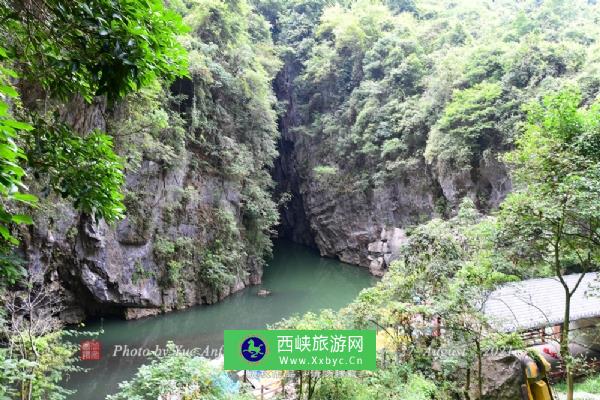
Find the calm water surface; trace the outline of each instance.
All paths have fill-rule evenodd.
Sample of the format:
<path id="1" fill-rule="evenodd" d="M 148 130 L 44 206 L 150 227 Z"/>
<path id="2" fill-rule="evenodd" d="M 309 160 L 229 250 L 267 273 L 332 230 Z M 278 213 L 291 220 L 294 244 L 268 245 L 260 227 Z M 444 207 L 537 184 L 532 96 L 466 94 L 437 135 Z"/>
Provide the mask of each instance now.
<path id="1" fill-rule="evenodd" d="M 88 361 L 80 363 L 88 372 L 73 374 L 65 385 L 78 391 L 72 398 L 84 400 L 100 400 L 117 391 L 118 383 L 131 378 L 139 366 L 148 360 L 143 357 L 122 357 L 123 351 L 114 356 L 116 346 L 127 347 L 131 350 L 141 348 L 154 350 L 158 346 L 163 349 L 167 341 L 172 341 L 186 349 L 205 349 L 207 345 L 214 349 L 220 348 L 223 341 L 223 329 L 247 329 L 262 328 L 292 314 L 319 310 L 325 308 L 339 309 L 351 302 L 362 289 L 372 285 L 375 280 L 366 269 L 345 264 L 335 260 L 322 258 L 313 249 L 283 241 L 276 244 L 273 258 L 265 269 L 262 285 L 248 288 L 231 296 L 216 305 L 194 307 L 186 310 L 135 321 L 108 319 L 88 324 L 86 330 L 104 329 L 104 333 L 98 336 L 102 346 L 102 359 L 98 361 Z M 260 297 L 255 293 L 262 288 L 272 290 L 272 296 Z"/>

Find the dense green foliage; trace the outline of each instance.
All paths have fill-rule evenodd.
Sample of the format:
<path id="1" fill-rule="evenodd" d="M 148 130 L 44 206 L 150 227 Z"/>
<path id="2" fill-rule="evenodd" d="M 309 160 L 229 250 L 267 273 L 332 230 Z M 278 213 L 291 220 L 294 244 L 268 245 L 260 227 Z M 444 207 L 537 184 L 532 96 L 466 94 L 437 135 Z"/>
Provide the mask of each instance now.
<path id="1" fill-rule="evenodd" d="M 132 285 L 155 279 L 165 291 L 172 289 L 183 300 L 187 284 L 204 284 L 217 298 L 264 263 L 278 217 L 269 170 L 276 156 L 277 108 L 300 144 L 313 154 L 298 163 L 298 175 L 325 192 L 364 193 L 427 174 L 438 217 L 407 229 L 408 241 L 384 278 L 339 313 L 329 310 L 284 319 L 274 328 L 377 328 L 379 333 L 379 370 L 342 377 L 323 377 L 311 371 L 299 372 L 298 396 L 319 399 L 459 399 L 482 394 L 482 353 L 498 346 L 522 347 L 518 337 L 497 332 L 480 309 L 485 298 L 498 285 L 518 279 L 598 270 L 600 261 L 600 49 L 599 6 L 580 0 L 525 1 L 351 0 L 170 0 L 134 0 L 44 1 L 0 0 L 0 285 L 14 284 L 23 272 L 14 252 L 22 224 L 31 224 L 37 197 L 28 192 L 27 181 L 42 200 L 55 193 L 72 203 L 77 212 L 110 222 L 127 216 L 135 244 L 152 242 L 150 254 L 160 271 L 148 271 L 139 259 L 132 263 Z M 37 309 L 30 307 L 28 327 L 1 321 L 0 396 L 60 399 L 67 394 L 59 382 L 72 368 L 73 346 L 65 345 L 61 333 L 29 329 Z M 112 399 L 153 399 L 166 394 L 193 399 L 244 399 L 226 375 L 200 359 L 172 353 L 145 366 Z M 492 206 L 487 187 L 459 194 L 450 205 L 439 178 L 450 175 L 472 176 L 503 161 L 511 167 L 514 189 L 496 215 L 484 216 L 478 211 Z M 154 226 L 146 211 L 155 204 L 145 171 L 186 183 L 171 193 Z M 278 72 L 278 88 L 287 90 L 277 107 L 270 85 Z M 568 336 L 563 335 L 562 350 L 569 374 L 573 366 L 567 352 Z M 28 291 L 43 288 L 44 279 L 24 287 Z M 444 335 L 433 333 L 432 320 L 442 324 Z M 125 172 L 136 176 L 125 191 Z M 570 289 L 565 287 L 568 320 Z M 82 123 L 68 115 L 81 113 Z"/>
<path id="2" fill-rule="evenodd" d="M 498 161 L 505 161 L 514 168 L 515 193 L 503 204 L 500 218 L 477 222 L 471 208 L 464 208 L 450 221 L 434 220 L 413 230 L 403 259 L 391 268 L 380 285 L 363 293 L 349 309 L 358 324 L 373 324 L 394 333 L 392 343 L 401 361 L 439 381 L 452 381 L 451 390 L 457 397 L 481 385 L 479 371 L 468 374 L 463 389 L 456 385 L 490 343 L 510 343 L 514 339 L 496 334 L 476 307 L 490 290 L 504 281 L 534 276 L 562 275 L 573 272 L 598 270 L 597 208 L 598 190 L 597 156 L 598 108 L 593 104 L 599 93 L 598 66 L 598 8 L 594 2 L 446 2 L 422 1 L 395 7 L 381 1 L 357 1 L 339 3 L 258 1 L 274 24 L 273 34 L 286 46 L 284 56 L 288 67 L 285 78 L 295 82 L 286 109 L 293 118 L 292 132 L 320 164 L 299 163 L 300 173 L 325 191 L 366 193 L 429 171 L 446 191 L 464 190 L 454 201 L 466 194 L 465 187 L 444 188 L 444 179 L 463 174 L 471 179 L 490 166 L 502 174 Z M 432 344 L 411 341 L 414 316 L 441 316 L 449 333 L 438 346 L 466 347 L 461 357 L 432 360 L 426 350 Z M 471 194 L 478 209 L 490 206 L 486 187 Z M 438 215 L 454 214 L 445 192 L 436 201 Z M 284 326 L 297 326 L 323 317 L 308 316 L 284 321 Z M 329 392 L 337 389 L 341 382 L 322 383 Z M 505 160 L 502 153 L 516 146 L 516 150 Z M 563 355 L 570 366 L 563 334 Z M 323 318 L 335 325 L 336 317 L 328 315 Z M 573 94 L 572 86 L 578 86 L 580 94 Z M 411 348 L 410 358 L 401 355 Z M 567 300 L 575 289 L 566 290 Z M 431 368 L 439 362 L 442 370 Z"/>
<path id="3" fill-rule="evenodd" d="M 338 313 L 330 311 L 293 317 L 276 324 L 273 328 L 377 328 L 379 332 L 381 370 L 373 376 L 359 373 L 360 382 L 323 378 L 309 393 L 329 393 L 333 399 L 342 399 L 346 389 L 360 397 L 362 391 L 382 390 L 377 383 L 377 377 L 399 366 L 440 384 L 438 391 L 429 393 L 426 384 L 415 393 L 414 398 L 466 398 L 469 393 L 481 393 L 483 374 L 479 366 L 487 350 L 522 347 L 519 335 L 500 333 L 480 309 L 491 290 L 504 283 L 529 277 L 554 276 L 564 285 L 565 311 L 561 350 L 567 373 L 567 392 L 572 396 L 574 388 L 572 376 L 576 363 L 568 351 L 570 299 L 576 291 L 589 289 L 565 284 L 564 274 L 600 271 L 598 209 L 600 181 L 598 158 L 599 109 L 597 103 L 582 106 L 581 94 L 571 88 L 544 96 L 542 101 L 529 103 L 525 109 L 527 119 L 516 141 L 516 148 L 504 157 L 513 168 L 514 191 L 508 196 L 495 216 L 484 217 L 477 212 L 472 201 L 465 198 L 456 216 L 447 220 L 436 219 L 408 230 L 409 241 L 403 246 L 400 257 L 376 286 L 362 291 L 356 301 Z M 433 318 L 437 319 L 443 335 L 431 335 Z M 397 388 L 387 389 L 382 398 L 396 398 Z M 408 386 L 413 375 L 405 375 Z"/>
<path id="4" fill-rule="evenodd" d="M 4 349 L 0 349 L 0 365 L 4 373 L 0 376 L 0 398 L 6 399 L 23 398 L 30 392 L 32 398 L 40 398 L 56 400 L 63 399 L 72 392 L 61 386 L 64 375 L 74 370 L 73 363 L 73 356 L 77 349 L 73 346 L 66 346 L 54 334 L 35 338 L 36 355 L 33 349 L 28 349 L 29 358 L 17 358 Z"/>
<path id="5" fill-rule="evenodd" d="M 108 396 L 108 400 L 154 400 L 160 398 L 167 398 L 176 397 L 191 400 L 245 400 L 252 399 L 252 397 L 239 394 L 239 383 L 235 383 L 223 372 L 203 358 L 186 356 L 177 352 L 177 348 L 171 343 L 168 347 L 169 353 L 140 368 L 132 380 L 121 383 L 119 394 Z"/>
<path id="6" fill-rule="evenodd" d="M 393 398 L 394 394 L 401 394 L 403 399 L 418 400 L 429 400 L 438 390 L 434 382 L 423 377 L 419 374 L 410 374 L 407 368 L 399 367 L 401 368 L 393 367 L 386 369 L 365 378 L 369 385 L 366 385 L 354 377 L 336 377 L 323 379 L 315 390 L 314 394 L 311 398 L 317 400 L 331 400 L 336 399 L 355 400 L 386 399 Z"/>
<path id="7" fill-rule="evenodd" d="M 386 2 L 372 0 L 340 2 L 336 6 L 324 1 L 256 1 L 273 23 L 274 37 L 284 46 L 283 57 L 288 66 L 286 78 L 292 80 L 294 89 L 286 107 L 293 120 L 294 133 L 318 153 L 313 157 L 323 165 L 338 170 L 344 185 L 322 185 L 325 190 L 343 191 L 382 187 L 402 177 L 421 174 L 430 167 L 438 175 L 463 171 L 474 173 L 484 165 L 492 165 L 500 153 L 510 148 L 524 118 L 522 106 L 545 92 L 576 82 L 581 86 L 584 102 L 591 102 L 598 93 L 598 8 L 591 3 L 559 1 L 443 2 L 438 1 Z M 301 165 L 303 175 L 323 182 L 321 169 Z M 489 206 L 484 190 L 476 201 L 479 208 Z"/>
<path id="8" fill-rule="evenodd" d="M 517 149 L 507 155 L 507 161 L 513 165 L 516 190 L 507 198 L 502 207 L 503 227 L 511 241 L 506 243 L 516 250 L 514 258 L 525 263 L 532 261 L 554 274 L 562 273 L 569 267 L 585 271 L 589 270 L 598 262 L 600 238 L 600 211 L 597 200 L 600 196 L 600 101 L 580 110 L 581 95 L 572 89 L 545 97 L 542 104 L 530 104 L 529 117 L 525 132 L 517 142 Z"/>
<path id="9" fill-rule="evenodd" d="M 497 247 L 496 242 L 499 226 L 495 218 L 482 216 L 475 210 L 472 202 L 465 201 L 456 217 L 446 221 L 435 219 L 409 231 L 409 241 L 403 248 L 399 261 L 394 262 L 380 283 L 371 288 L 363 290 L 354 302 L 338 313 L 326 310 L 320 313 L 292 317 L 274 325 L 274 328 L 317 329 L 378 329 L 379 359 L 379 371 L 372 373 L 358 373 L 361 384 L 358 389 L 351 389 L 350 382 L 322 379 L 314 393 L 350 390 L 358 397 L 379 399 L 396 398 L 396 393 L 410 392 L 414 399 L 439 399 L 462 398 L 477 388 L 480 378 L 476 365 L 485 352 L 504 347 L 517 349 L 523 346 L 518 337 L 496 331 L 481 309 L 482 302 L 490 292 L 500 284 L 518 279 L 520 274 Z M 432 320 L 439 317 L 444 335 L 433 335 Z M 330 399 L 345 399 L 341 394 Z M 367 393 L 366 397 L 360 397 L 361 390 Z M 433 390 L 434 382 L 438 383 L 437 390 Z"/>
<path id="10" fill-rule="evenodd" d="M 185 51 L 176 37 L 184 31 L 181 19 L 176 13 L 166 10 L 161 1 L 107 1 L 74 2 L 52 1 L 36 2 L 7 0 L 0 3 L 0 100 L 0 299 L 3 307 L 9 311 L 9 321 L 0 318 L 0 394 L 1 398 L 42 399 L 64 399 L 70 392 L 61 387 L 65 375 L 72 371 L 76 347 L 64 340 L 65 333 L 55 324 L 56 300 L 44 284 L 45 276 L 29 277 L 27 282 L 23 281 L 25 271 L 14 249 L 19 243 L 18 225 L 33 223 L 31 205 L 53 192 L 73 203 L 76 210 L 86 215 L 112 222 L 125 216 L 121 188 L 124 181 L 122 161 L 114 151 L 112 137 L 97 130 L 105 123 L 106 104 L 113 106 L 115 101 L 143 87 L 169 81 L 186 73 Z M 20 283 L 12 296 L 4 291 L 4 286 Z M 35 188 L 37 196 L 30 194 L 25 182 Z M 95 119 L 84 114 L 97 112 Z M 76 120 L 83 115 L 83 124 Z"/>
<path id="11" fill-rule="evenodd" d="M 5 47 L 0 50 L 0 105 L 2 141 L 4 150 L 1 155 L 4 181 L 2 217 L 3 259 L 10 258 L 10 245 L 17 243 L 5 223 L 31 223 L 30 217 L 13 213 L 14 202 L 34 203 L 35 197 L 26 193 L 22 180 L 27 166 L 36 178 L 41 177 L 47 191 L 54 190 L 74 203 L 77 210 L 111 222 L 123 216 L 121 188 L 123 178 L 121 162 L 114 152 L 111 138 L 99 132 L 76 132 L 80 128 L 61 121 L 60 101 L 80 97 L 91 103 L 95 96 L 103 95 L 111 101 L 160 79 L 172 79 L 185 73 L 185 53 L 176 36 L 184 31 L 181 18 L 169 11 L 158 0 L 119 2 L 105 1 L 83 2 L 46 1 L 42 4 L 19 1 L 0 1 L 0 36 Z M 14 281 L 14 265 L 3 261 L 2 283 Z M 19 79 L 20 91 L 27 95 L 22 107 L 18 102 L 18 91 L 10 84 Z M 18 122 L 10 115 L 15 115 L 31 124 Z M 43 102 L 42 107 L 35 105 L 37 101 Z M 12 98 L 11 103 L 5 102 L 5 98 Z"/>
<path id="12" fill-rule="evenodd" d="M 104 95 L 111 101 L 160 79 L 169 80 L 186 73 L 185 53 L 176 36 L 184 31 L 181 19 L 176 13 L 166 10 L 160 1 L 139 1 L 119 2 L 105 1 L 79 2 L 46 1 L 41 4 L 9 0 L 0 2 L 1 36 L 6 44 L 0 55 L 0 61 L 8 65 L 14 64 L 20 75 L 22 88 L 42 90 L 43 110 L 31 104 L 17 111 L 32 122 L 33 130 L 26 124 L 16 125 L 12 122 L 12 128 L 30 132 L 21 140 L 15 139 L 16 143 L 25 142 L 30 164 L 35 174 L 47 174 L 50 187 L 66 198 L 73 200 L 76 207 L 86 213 L 112 221 L 123 216 L 120 188 L 123 182 L 120 162 L 113 152 L 111 138 L 97 132 L 82 138 L 87 132 L 74 132 L 74 127 L 63 123 L 54 116 L 52 99 L 67 100 L 79 95 L 90 103 L 95 96 Z M 3 82 L 3 94 L 14 96 L 18 93 Z M 28 93 L 28 103 L 36 99 Z M 3 75 L 10 70 L 3 68 Z M 9 107 L 3 107 L 4 114 Z"/>
<path id="13" fill-rule="evenodd" d="M 23 74 L 26 79 L 39 83 L 52 97 L 69 98 L 76 92 L 88 100 L 99 95 L 105 95 L 112 100 L 122 97 L 127 93 L 140 88 L 161 77 L 171 79 L 186 73 L 184 48 L 178 43 L 176 35 L 184 30 L 179 14 L 165 9 L 161 0 L 130 0 L 126 1 L 96 0 L 82 2 L 53 0 L 36 3 L 18 0 L 3 0 L 0 4 L 0 18 L 3 22 L 0 36 L 8 39 L 10 53 L 14 59 L 23 61 Z"/>
<path id="14" fill-rule="evenodd" d="M 251 9 L 245 1 L 222 2 L 201 2 L 185 19 L 197 36 L 191 43 L 191 59 L 195 61 L 192 73 L 195 95 L 195 100 L 192 110 L 192 125 L 195 130 L 194 140 L 208 157 L 210 167 L 242 185 L 242 214 L 250 255 L 259 260 L 270 251 L 270 234 L 272 226 L 277 222 L 277 209 L 268 190 L 271 185 L 271 179 L 268 169 L 276 156 L 275 141 L 277 134 L 273 107 L 274 99 L 270 84 L 279 66 L 265 20 Z"/>
<path id="15" fill-rule="evenodd" d="M 0 210 L 0 234 L 3 239 L 0 243 L 0 286 L 4 283 L 12 284 L 22 275 L 22 271 L 15 257 L 11 255 L 11 246 L 19 243 L 18 239 L 10 233 L 10 223 L 32 223 L 30 216 L 16 213 L 11 207 L 11 203 L 23 203 L 31 205 L 36 203 L 37 197 L 26 193 L 26 187 L 23 181 L 25 171 L 22 165 L 26 160 L 26 156 L 16 143 L 17 135 L 20 130 L 28 131 L 34 128 L 30 125 L 14 120 L 9 111 L 8 97 L 14 101 L 18 101 L 18 94 L 10 84 L 10 78 L 16 78 L 16 73 L 10 69 L 4 67 L 0 64 L 0 196 L 3 200 Z M 6 57 L 5 50 L 0 47 L 0 62 Z"/>
<path id="16" fill-rule="evenodd" d="M 279 65 L 266 23 L 245 1 L 216 2 L 210 1 L 176 1 L 170 5 L 182 15 L 189 32 L 179 38 L 188 52 L 190 63 L 188 76 L 178 80 L 170 86 L 155 84 L 127 96 L 114 108 L 107 130 L 115 137 L 115 148 L 122 156 L 126 172 L 136 177 L 126 186 L 124 203 L 127 208 L 127 219 L 139 240 L 153 242 L 152 256 L 162 271 L 144 271 L 138 263 L 134 280 L 156 278 L 163 290 L 177 289 L 178 299 L 183 300 L 184 284 L 197 281 L 209 287 L 216 296 L 263 264 L 265 257 L 270 254 L 272 228 L 278 219 L 276 205 L 270 194 L 272 184 L 269 169 L 276 155 L 275 146 L 276 131 L 274 101 L 270 85 Z M 160 202 L 160 221 L 158 225 L 146 211 L 156 206 L 156 193 L 149 187 L 162 178 L 168 182 L 174 177 L 178 182 L 183 171 L 185 175 L 180 187 L 167 185 L 165 202 Z M 192 226 L 198 233 L 180 232 Z"/>
<path id="17" fill-rule="evenodd" d="M 572 287 L 565 282 L 564 275 L 573 272 L 585 272 L 598 271 L 600 264 L 600 145 L 600 102 L 596 102 L 586 109 L 580 109 L 581 95 L 574 90 L 565 90 L 556 94 L 546 96 L 542 104 L 533 103 L 529 108 L 529 117 L 525 132 L 517 141 L 517 148 L 506 157 L 513 164 L 516 189 L 503 203 L 501 211 L 504 242 L 508 247 L 514 261 L 535 270 L 534 274 L 553 274 L 564 287 L 565 310 L 560 342 L 562 356 L 566 363 L 567 381 L 569 400 L 573 398 L 573 375 L 574 361 L 569 352 L 569 341 L 571 298 L 577 290 L 586 291 L 590 288 L 579 287 L 584 274 Z"/>
<path id="18" fill-rule="evenodd" d="M 79 348 L 65 338 L 70 332 L 60 331 L 50 332 L 48 321 L 44 321 L 37 316 L 32 318 L 34 322 L 28 323 L 17 331 L 13 321 L 13 326 L 7 325 L 0 314 L 0 336 L 9 338 L 8 342 L 0 350 L 0 399 L 26 399 L 31 398 L 55 400 L 60 400 L 64 399 L 73 392 L 62 387 L 64 377 L 71 372 L 81 370 L 75 364 L 75 356 Z"/>
<path id="19" fill-rule="evenodd" d="M 124 208 L 122 202 L 121 186 L 124 180 L 120 158 L 113 151 L 112 137 L 97 131 L 91 132 L 84 137 L 74 134 L 68 126 L 59 122 L 49 125 L 44 122 L 39 122 L 32 135 L 26 138 L 28 142 L 25 146 L 28 150 L 29 164 L 38 176 L 47 176 L 49 187 L 64 198 L 72 200 L 75 208 L 87 214 L 103 218 L 109 221 L 117 220 L 123 216 Z"/>

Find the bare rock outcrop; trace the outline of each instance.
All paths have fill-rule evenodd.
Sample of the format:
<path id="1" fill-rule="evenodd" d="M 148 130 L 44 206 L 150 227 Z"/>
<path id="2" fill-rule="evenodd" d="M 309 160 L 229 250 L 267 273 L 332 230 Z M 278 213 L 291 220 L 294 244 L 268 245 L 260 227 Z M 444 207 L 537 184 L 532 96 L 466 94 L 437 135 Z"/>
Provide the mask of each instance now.
<path id="1" fill-rule="evenodd" d="M 477 397 L 477 381 L 473 379 L 471 387 L 472 398 L 479 398 L 482 400 L 513 400 L 521 398 L 521 386 L 524 382 L 524 372 L 521 359 L 518 355 L 509 353 L 510 354 L 501 354 L 484 358 L 482 364 L 483 381 L 481 397 Z"/>
<path id="2" fill-rule="evenodd" d="M 369 243 L 368 248 L 369 253 L 368 258 L 372 261 L 369 265 L 370 272 L 376 276 L 383 276 L 383 275 L 392 262 L 398 259 L 402 245 L 406 244 L 408 241 L 405 231 L 399 228 L 388 228 L 384 227 L 381 231 L 380 239 L 373 242 Z"/>

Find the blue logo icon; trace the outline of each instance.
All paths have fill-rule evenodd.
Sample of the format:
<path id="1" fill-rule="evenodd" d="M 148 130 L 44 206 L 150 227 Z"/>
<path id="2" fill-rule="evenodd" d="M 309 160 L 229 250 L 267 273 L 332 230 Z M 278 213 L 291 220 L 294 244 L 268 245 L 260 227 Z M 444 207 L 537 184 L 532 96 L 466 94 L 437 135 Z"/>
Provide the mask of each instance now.
<path id="1" fill-rule="evenodd" d="M 257 337 L 250 337 L 245 339 L 241 346 L 241 354 L 247 361 L 254 362 L 260 361 L 264 357 L 266 353 L 266 346 L 263 340 Z"/>

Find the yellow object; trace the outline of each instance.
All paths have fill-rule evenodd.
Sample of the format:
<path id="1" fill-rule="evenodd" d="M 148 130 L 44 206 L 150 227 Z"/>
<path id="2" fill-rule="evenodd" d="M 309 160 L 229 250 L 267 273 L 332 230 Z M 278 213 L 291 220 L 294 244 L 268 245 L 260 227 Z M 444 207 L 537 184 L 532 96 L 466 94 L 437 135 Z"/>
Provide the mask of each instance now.
<path id="1" fill-rule="evenodd" d="M 539 369 L 536 363 L 535 362 L 531 362 L 526 365 L 525 371 L 527 380 L 528 379 L 536 379 L 540 377 L 540 374 Z"/>
<path id="2" fill-rule="evenodd" d="M 550 400 L 552 399 L 549 388 L 545 381 L 536 381 L 538 382 L 533 382 L 529 384 L 531 389 L 531 393 L 534 400 Z"/>
<path id="3" fill-rule="evenodd" d="M 551 365 L 542 357 L 538 357 L 539 364 L 534 360 L 529 358 L 524 362 L 525 382 L 527 396 L 528 400 L 553 400 L 548 380 L 546 374 L 551 369 Z"/>
<path id="4" fill-rule="evenodd" d="M 529 383 L 526 383 L 525 385 L 527 392 L 527 400 L 533 400 L 533 395 L 531 391 L 531 387 L 530 387 Z"/>
<path id="5" fill-rule="evenodd" d="M 544 357 L 540 357 L 540 361 L 541 361 L 544 367 L 544 372 L 543 370 L 544 377 L 551 369 L 551 365 Z"/>

